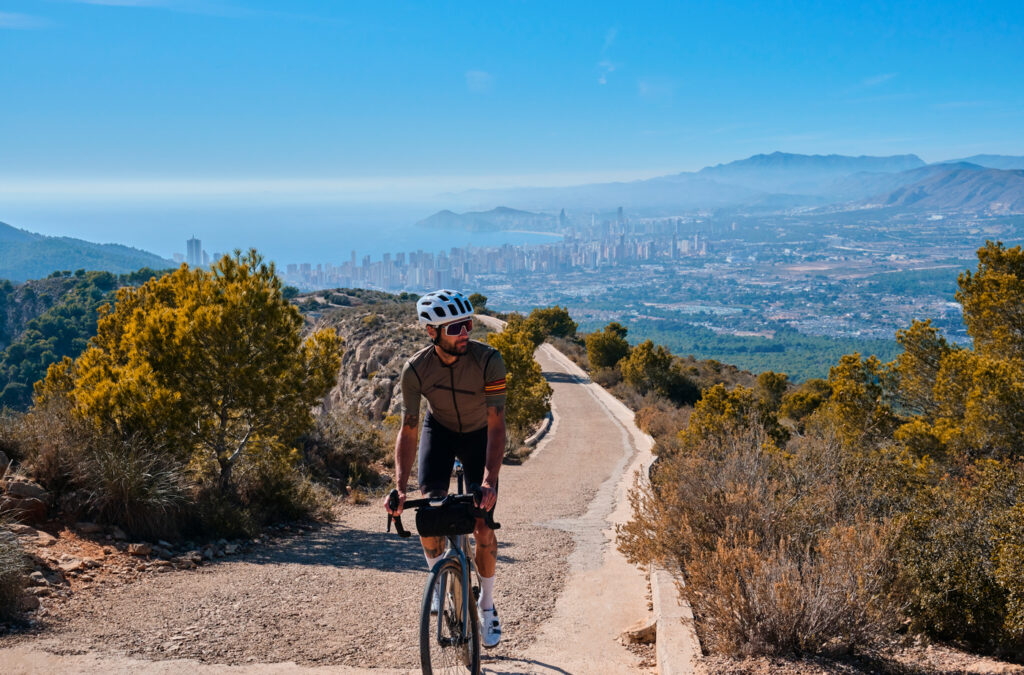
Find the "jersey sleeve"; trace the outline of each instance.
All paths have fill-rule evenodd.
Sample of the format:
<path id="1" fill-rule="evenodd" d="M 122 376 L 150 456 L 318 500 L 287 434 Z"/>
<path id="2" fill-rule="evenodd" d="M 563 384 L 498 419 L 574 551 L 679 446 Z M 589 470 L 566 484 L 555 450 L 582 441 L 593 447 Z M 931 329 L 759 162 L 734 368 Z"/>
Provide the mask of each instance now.
<path id="1" fill-rule="evenodd" d="M 484 392 L 487 406 L 504 405 L 506 398 L 506 369 L 500 352 L 495 350 L 487 360 L 484 372 Z"/>
<path id="2" fill-rule="evenodd" d="M 421 386 L 420 379 L 410 362 L 407 361 L 403 368 L 400 381 L 403 409 L 403 417 L 407 418 L 411 415 L 419 419 L 421 400 Z"/>

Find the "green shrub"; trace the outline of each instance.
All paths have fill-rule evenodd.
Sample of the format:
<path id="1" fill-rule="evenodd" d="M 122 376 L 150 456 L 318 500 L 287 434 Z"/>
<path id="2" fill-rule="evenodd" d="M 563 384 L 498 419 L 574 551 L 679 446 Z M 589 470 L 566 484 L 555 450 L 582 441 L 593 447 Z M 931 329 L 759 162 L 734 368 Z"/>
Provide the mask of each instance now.
<path id="1" fill-rule="evenodd" d="M 256 536 L 260 530 L 260 525 L 250 511 L 233 499 L 214 488 L 198 489 L 192 498 L 192 505 L 185 517 L 185 531 L 198 535 L 231 538 L 247 538 Z"/>
<path id="2" fill-rule="evenodd" d="M 592 369 L 613 367 L 629 354 L 629 345 L 625 338 L 628 330 L 617 322 L 611 322 L 602 331 L 588 334 L 585 339 L 588 360 Z"/>
<path id="3" fill-rule="evenodd" d="M 579 325 L 572 320 L 567 308 L 554 306 L 545 308 L 534 308 L 525 320 L 531 324 L 537 326 L 537 331 L 545 337 L 573 337 Z"/>
<path id="4" fill-rule="evenodd" d="M 1013 558 L 1017 543 L 1014 513 L 1020 481 L 1018 468 L 1006 462 L 983 460 L 973 465 L 963 478 L 948 477 L 930 489 L 922 491 L 914 508 L 907 513 L 899 548 L 901 580 L 907 591 L 909 602 L 908 612 L 916 628 L 942 639 L 964 641 L 988 649 L 1024 646 L 1017 628 L 1019 620 L 1013 601 L 1020 591 L 1020 558 Z M 1015 568 L 1015 573 L 1007 575 L 1006 570 Z"/>

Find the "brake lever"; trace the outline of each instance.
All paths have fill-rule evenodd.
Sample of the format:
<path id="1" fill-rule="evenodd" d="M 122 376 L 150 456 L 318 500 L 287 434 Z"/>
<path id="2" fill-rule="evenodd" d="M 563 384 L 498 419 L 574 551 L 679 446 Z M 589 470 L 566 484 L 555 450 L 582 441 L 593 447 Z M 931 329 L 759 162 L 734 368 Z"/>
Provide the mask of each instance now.
<path id="1" fill-rule="evenodd" d="M 495 530 L 500 529 L 502 526 L 493 519 L 493 509 L 489 511 L 484 511 L 478 507 L 482 499 L 482 488 L 476 483 L 470 485 L 469 490 L 474 497 L 476 506 L 479 510 L 483 511 L 485 523 L 490 529 Z"/>
<path id="2" fill-rule="evenodd" d="M 403 527 L 400 516 L 388 513 L 387 533 L 391 531 L 392 522 L 394 522 L 397 534 L 403 538 L 408 538 L 412 534 Z M 388 501 L 389 507 L 393 510 L 398 507 L 399 497 L 397 489 L 393 489 L 388 496 Z"/>

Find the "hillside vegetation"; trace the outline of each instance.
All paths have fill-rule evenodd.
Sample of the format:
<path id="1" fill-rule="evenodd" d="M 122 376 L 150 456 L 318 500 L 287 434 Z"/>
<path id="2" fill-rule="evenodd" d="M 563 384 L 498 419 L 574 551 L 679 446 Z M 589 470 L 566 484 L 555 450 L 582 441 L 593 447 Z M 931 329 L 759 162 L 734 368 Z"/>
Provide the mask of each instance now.
<path id="1" fill-rule="evenodd" d="M 7 281 L 0 282 L 0 408 L 26 410 L 31 403 L 33 384 L 44 377 L 49 366 L 65 357 L 75 358 L 84 350 L 89 339 L 95 336 L 99 307 L 114 301 L 117 288 L 125 286 L 136 286 L 161 273 L 145 268 L 128 274 L 115 275 L 108 272 L 64 271 L 52 273 L 48 278 L 15 286 Z"/>
<path id="2" fill-rule="evenodd" d="M 117 274 L 130 272 L 142 268 L 165 269 L 173 263 L 149 252 L 117 244 L 98 244 L 68 237 L 51 237 L 25 231 L 0 222 L 0 278 L 17 282 L 45 277 L 54 270 L 77 269 L 101 270 Z"/>
<path id="3" fill-rule="evenodd" d="M 990 242 L 978 252 L 978 269 L 961 274 L 957 294 L 974 347 L 967 349 L 948 344 L 929 322 L 917 322 L 896 336 L 903 351 L 889 363 L 856 354 L 845 355 L 831 369 L 827 381 L 811 380 L 794 389 L 783 375 L 762 372 L 753 386 L 707 388 L 683 424 L 666 423 L 665 414 L 637 418 L 656 436 L 658 457 L 649 484 L 639 481 L 630 494 L 635 516 L 619 533 L 619 546 L 635 562 L 659 561 L 680 574 L 704 645 L 715 652 L 731 654 L 809 653 L 883 644 L 897 634 L 920 634 L 1018 658 L 1024 657 L 1024 491 L 1024 330 L 1019 309 L 1024 303 L 1024 251 Z"/>

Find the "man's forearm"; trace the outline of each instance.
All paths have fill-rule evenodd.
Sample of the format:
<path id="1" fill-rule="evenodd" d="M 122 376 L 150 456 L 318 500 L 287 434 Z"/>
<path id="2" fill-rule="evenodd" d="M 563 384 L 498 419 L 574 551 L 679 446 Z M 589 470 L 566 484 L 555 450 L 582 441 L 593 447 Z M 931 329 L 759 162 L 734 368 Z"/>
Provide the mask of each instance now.
<path id="1" fill-rule="evenodd" d="M 418 432 L 413 419 L 413 425 L 404 424 L 397 435 L 395 450 L 396 482 L 399 490 L 405 493 L 416 452 L 417 438 Z"/>
<path id="2" fill-rule="evenodd" d="M 506 431 L 504 425 L 497 425 L 488 429 L 484 482 L 491 487 L 496 487 L 498 477 L 504 456 L 506 439 Z"/>

